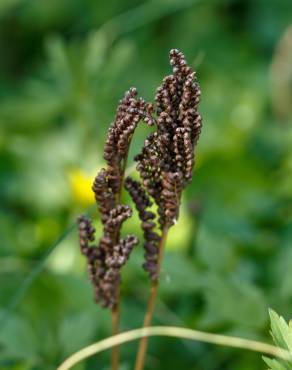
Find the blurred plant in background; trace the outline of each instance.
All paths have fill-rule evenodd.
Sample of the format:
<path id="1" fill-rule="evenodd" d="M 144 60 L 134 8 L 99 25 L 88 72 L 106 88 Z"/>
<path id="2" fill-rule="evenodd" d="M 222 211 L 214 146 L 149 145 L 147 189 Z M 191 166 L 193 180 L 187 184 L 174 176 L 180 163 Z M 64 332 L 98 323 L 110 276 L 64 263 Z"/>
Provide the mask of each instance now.
<path id="1" fill-rule="evenodd" d="M 70 228 L 80 211 L 94 212 L 87 183 L 102 165 L 103 140 L 119 97 L 129 86 L 136 84 L 140 93 L 148 100 L 167 67 L 166 53 L 172 48 L 180 48 L 198 72 L 202 91 L 202 112 L 205 124 L 198 150 L 198 163 L 195 181 L 185 192 L 179 224 L 170 236 L 161 281 L 161 300 L 157 304 L 156 323 L 185 325 L 209 331 L 267 340 L 268 319 L 267 306 L 286 316 L 292 312 L 292 280 L 289 273 L 292 267 L 291 237 L 292 233 L 292 196 L 291 35 L 291 0 L 271 1 L 214 0 L 207 2 L 197 0 L 111 1 L 106 3 L 90 0 L 57 1 L 3 0 L 0 4 L 0 201 L 0 370 L 53 369 L 67 355 L 83 346 L 108 335 L 110 331 L 108 313 L 95 307 L 78 248 L 76 229 Z M 152 339 L 147 360 L 148 368 L 231 369 L 264 369 L 265 365 L 257 355 L 234 350 Z M 137 248 L 123 274 L 125 316 L 122 321 L 122 330 L 140 325 L 145 303 L 146 277 L 140 270 L 143 248 Z M 122 347 L 122 358 L 125 369 L 131 368 L 136 347 L 134 343 Z M 134 154 L 147 133 L 141 126 L 132 145 Z M 139 220 L 134 217 L 125 227 L 127 233 L 138 226 Z M 95 360 L 89 360 L 80 369 L 95 369 Z M 98 358 L 105 369 L 109 362 L 107 353 Z M 97 236 L 102 228 L 97 222 Z"/>

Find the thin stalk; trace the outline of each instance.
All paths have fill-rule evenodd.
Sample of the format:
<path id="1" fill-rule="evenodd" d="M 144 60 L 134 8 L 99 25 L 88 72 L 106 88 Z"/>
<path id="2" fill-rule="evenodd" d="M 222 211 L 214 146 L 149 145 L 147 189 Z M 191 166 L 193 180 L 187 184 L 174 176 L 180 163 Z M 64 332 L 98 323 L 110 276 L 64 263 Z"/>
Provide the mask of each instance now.
<path id="1" fill-rule="evenodd" d="M 111 312 L 112 326 L 112 335 L 117 335 L 120 331 L 119 326 L 120 328 L 120 289 L 118 289 L 117 296 L 117 304 L 113 307 Z M 120 356 L 120 347 L 121 346 L 117 345 L 112 348 L 111 357 L 111 366 L 112 370 L 118 370 L 119 368 Z M 120 187 L 118 192 L 116 196 L 116 204 L 120 204 L 121 202 L 123 186 L 125 174 L 125 170 L 127 165 L 128 153 L 127 154 L 123 162 L 123 164 L 121 174 Z M 115 242 L 117 243 L 120 237 L 119 233 L 118 233 L 115 238 Z"/>
<path id="2" fill-rule="evenodd" d="M 158 260 L 157 267 L 157 280 L 152 282 L 149 294 L 146 312 L 144 317 L 143 328 L 151 326 L 155 305 L 156 299 L 159 283 L 158 283 L 164 252 L 168 231 L 168 227 L 163 227 L 162 233 L 158 248 L 159 248 Z M 136 358 L 135 366 L 135 370 L 142 370 L 144 366 L 146 352 L 147 352 L 148 341 L 148 337 L 146 336 L 141 339 L 139 345 L 138 352 Z"/>
<path id="3" fill-rule="evenodd" d="M 118 303 L 113 307 L 112 312 L 112 335 L 116 335 L 119 334 L 119 327 L 120 315 L 119 300 L 118 298 Z M 111 360 L 112 370 L 118 370 L 119 366 L 120 352 L 120 347 L 121 346 L 117 345 L 112 348 L 111 356 Z"/>

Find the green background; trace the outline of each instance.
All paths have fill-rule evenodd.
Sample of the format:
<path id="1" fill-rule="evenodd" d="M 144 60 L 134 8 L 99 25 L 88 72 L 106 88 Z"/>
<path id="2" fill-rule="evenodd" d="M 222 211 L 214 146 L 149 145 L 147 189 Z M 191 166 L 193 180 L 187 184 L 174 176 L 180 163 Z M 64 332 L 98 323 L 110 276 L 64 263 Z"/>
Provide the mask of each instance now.
<path id="1" fill-rule="evenodd" d="M 53 370 L 66 356 L 88 344 L 110 335 L 110 314 L 93 303 L 91 288 L 85 272 L 85 262 L 79 253 L 75 218 L 85 210 L 94 216 L 99 235 L 99 220 L 88 196 L 90 189 L 83 177 L 90 178 L 103 165 L 102 152 L 106 131 L 113 118 L 118 100 L 129 87 L 136 86 L 141 96 L 150 101 L 163 77 L 170 73 L 168 55 L 170 48 L 179 48 L 197 72 L 202 91 L 201 111 L 204 126 L 197 150 L 197 162 L 192 184 L 186 189 L 179 222 L 172 229 L 167 247 L 155 317 L 155 324 L 185 326 L 211 332 L 269 341 L 268 306 L 288 318 L 292 316 L 292 81 L 292 5 L 291 1 L 256 0 L 252 1 L 210 0 L 95 1 L 91 0 L 0 0 L 0 327 L 0 370 Z M 241 370 L 266 368 L 259 354 L 172 339 L 152 338 L 146 363 L 148 369 Z M 143 259 L 141 245 L 134 252 L 123 272 L 122 330 L 139 327 L 142 322 L 149 282 L 141 267 Z M 77 370 L 109 369 L 108 351 L 78 366 Z M 122 346 L 122 370 L 132 369 L 137 343 Z M 143 142 L 148 128 L 140 125 L 132 147 L 133 154 Z M 139 233 L 137 216 L 126 224 L 125 231 Z"/>

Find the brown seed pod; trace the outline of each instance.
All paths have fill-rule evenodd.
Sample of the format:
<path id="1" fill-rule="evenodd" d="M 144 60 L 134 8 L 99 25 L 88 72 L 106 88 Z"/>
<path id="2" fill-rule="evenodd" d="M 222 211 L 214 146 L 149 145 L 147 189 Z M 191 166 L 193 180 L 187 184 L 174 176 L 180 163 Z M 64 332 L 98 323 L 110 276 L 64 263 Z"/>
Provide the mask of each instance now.
<path id="1" fill-rule="evenodd" d="M 131 139 L 135 129 L 140 121 L 144 121 L 148 125 L 153 125 L 155 121 L 152 116 L 153 112 L 153 106 L 142 99 L 137 97 L 137 89 L 131 88 L 119 103 L 116 113 L 116 116 L 108 131 L 104 149 L 104 158 L 106 161 L 106 168 L 101 170 L 97 175 L 92 186 L 96 201 L 104 228 L 97 248 L 89 248 L 88 243 L 91 237 L 92 230 L 90 228 L 88 222 L 82 219 L 79 223 L 80 235 L 80 243 L 81 249 L 88 259 L 88 269 L 89 275 L 94 287 L 96 300 L 103 306 L 112 308 L 116 302 L 118 289 L 120 282 L 120 269 L 129 256 L 130 252 L 137 241 L 134 237 L 127 237 L 123 240 L 119 241 L 121 228 L 124 221 L 131 216 L 132 212 L 130 207 L 119 204 L 119 201 L 127 156 Z"/>
<path id="2" fill-rule="evenodd" d="M 176 49 L 170 50 L 170 63 L 173 70 L 173 74 L 164 78 L 161 85 L 157 90 L 155 98 L 156 104 L 156 116 L 157 130 L 148 137 L 140 154 L 136 157 L 138 170 L 142 179 L 143 184 L 158 206 L 159 220 L 161 228 L 172 225 L 178 217 L 179 213 L 180 200 L 182 191 L 187 184 L 191 181 L 194 163 L 194 148 L 201 131 L 201 117 L 197 110 L 198 104 L 200 100 L 200 89 L 195 74 L 188 65 L 183 54 Z"/>
<path id="3" fill-rule="evenodd" d="M 89 277 L 93 285 L 97 285 L 96 276 L 96 262 L 99 257 L 99 253 L 98 249 L 94 246 L 90 245 L 90 242 L 94 242 L 95 238 L 94 239 L 95 229 L 93 228 L 91 220 L 83 215 L 78 218 L 79 240 L 81 252 L 87 259 L 87 268 Z"/>
<path id="4" fill-rule="evenodd" d="M 114 195 L 111 188 L 109 187 L 108 178 L 108 174 L 106 170 L 105 169 L 101 169 L 101 170 L 97 175 L 92 186 L 92 189 L 95 195 L 95 199 L 100 213 L 102 222 L 104 223 L 108 220 L 110 210 L 114 207 L 115 203 Z"/>
<path id="5" fill-rule="evenodd" d="M 90 244 L 94 239 L 94 228 L 92 227 L 91 220 L 84 216 L 79 217 L 78 222 L 79 229 L 80 245 L 82 253 L 87 259 L 87 268 L 89 277 L 94 289 L 96 302 L 100 303 L 102 307 L 113 308 L 117 302 L 119 285 L 121 281 L 121 268 L 127 261 L 134 246 L 138 244 L 138 239 L 132 235 L 127 235 L 124 239 L 120 239 L 118 243 L 113 245 L 114 238 L 113 234 L 117 233 L 123 222 L 131 215 L 130 207 L 121 205 L 111 210 L 107 221 L 104 227 L 104 234 L 101 239 L 98 247 Z"/>
<path id="6" fill-rule="evenodd" d="M 157 278 L 157 267 L 158 249 L 158 245 L 160 238 L 158 234 L 154 230 L 156 226 L 155 222 L 152 220 L 155 219 L 155 214 L 147 209 L 151 207 L 152 203 L 141 183 L 132 179 L 131 177 L 127 177 L 125 183 L 125 187 L 130 195 L 135 205 L 138 212 L 141 223 L 141 227 L 143 231 L 144 237 L 145 262 L 143 265 L 144 269 L 148 272 L 151 279 L 154 280 Z M 155 264 L 156 268 L 153 268 Z"/>
<path id="7" fill-rule="evenodd" d="M 94 240 L 94 230 L 89 220 L 83 217 L 79 218 L 79 234 L 81 251 L 87 258 L 89 276 L 94 288 L 96 301 L 105 307 L 113 308 L 117 303 L 119 287 L 121 280 L 121 268 L 126 263 L 133 248 L 138 242 L 137 238 L 130 235 L 121 240 L 120 235 L 122 225 L 132 214 L 131 208 L 120 204 L 120 197 L 124 179 L 125 166 L 131 140 L 135 130 L 140 121 L 144 121 L 148 125 L 156 125 L 156 130 L 147 137 L 141 151 L 135 158 L 141 179 L 141 183 L 130 178 L 125 179 L 125 186 L 135 204 L 139 214 L 144 238 L 145 261 L 144 268 L 149 274 L 152 281 L 156 281 L 158 277 L 158 263 L 159 245 L 161 238 L 155 230 L 156 226 L 155 220 L 156 216 L 150 209 L 153 200 L 157 206 L 158 222 L 161 230 L 167 229 L 174 224 L 178 218 L 182 191 L 191 180 L 194 164 L 194 149 L 201 131 L 202 121 L 197 109 L 200 101 L 200 88 L 195 74 L 187 63 L 183 54 L 174 48 L 170 53 L 170 63 L 172 67 L 172 74 L 164 78 L 161 85 L 157 89 L 155 98 L 156 106 L 145 102 L 143 98 L 138 98 L 136 88 L 130 88 L 118 104 L 115 118 L 108 131 L 104 149 L 104 158 L 106 162 L 106 168 L 101 170 L 96 177 L 92 187 L 101 217 L 103 225 L 103 232 L 97 247 L 90 245 Z"/>

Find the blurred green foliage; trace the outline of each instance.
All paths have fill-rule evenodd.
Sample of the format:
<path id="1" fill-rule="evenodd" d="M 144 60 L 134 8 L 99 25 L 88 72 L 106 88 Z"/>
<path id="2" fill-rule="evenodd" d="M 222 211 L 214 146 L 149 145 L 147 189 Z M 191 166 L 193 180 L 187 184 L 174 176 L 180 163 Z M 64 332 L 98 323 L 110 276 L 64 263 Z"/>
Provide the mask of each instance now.
<path id="1" fill-rule="evenodd" d="M 256 339 L 268 340 L 268 306 L 283 314 L 292 316 L 292 251 L 291 247 L 292 227 L 292 69 L 291 0 L 233 0 L 153 0 L 147 1 L 41 0 L 1 0 L 0 5 L 0 274 L 0 370 L 53 370 L 67 355 L 91 342 L 110 335 L 110 314 L 94 305 L 83 258 L 79 254 L 76 230 L 72 226 L 77 215 L 87 209 L 94 214 L 86 185 L 102 163 L 102 148 L 108 126 L 113 118 L 116 105 L 125 90 L 134 84 L 141 95 L 150 101 L 164 74 L 169 73 L 168 52 L 173 47 L 181 49 L 197 72 L 202 91 L 201 111 L 204 125 L 197 152 L 197 165 L 193 183 L 188 187 L 183 202 L 181 219 L 171 232 L 163 270 L 155 323 L 187 326 L 204 330 Z M 152 338 L 146 365 L 151 369 L 192 369 L 196 370 L 235 369 L 265 369 L 259 356 L 241 351 L 158 338 Z M 139 247 L 124 270 L 123 281 L 122 329 L 141 326 L 149 282 L 141 268 L 142 252 Z M 108 369 L 109 355 L 104 354 L 79 366 L 78 370 Z M 122 348 L 123 369 L 130 369 L 135 356 L 136 342 Z M 133 154 L 144 140 L 146 129 L 140 126 L 132 148 Z M 126 225 L 128 229 L 137 230 L 138 221 L 136 217 Z"/>

